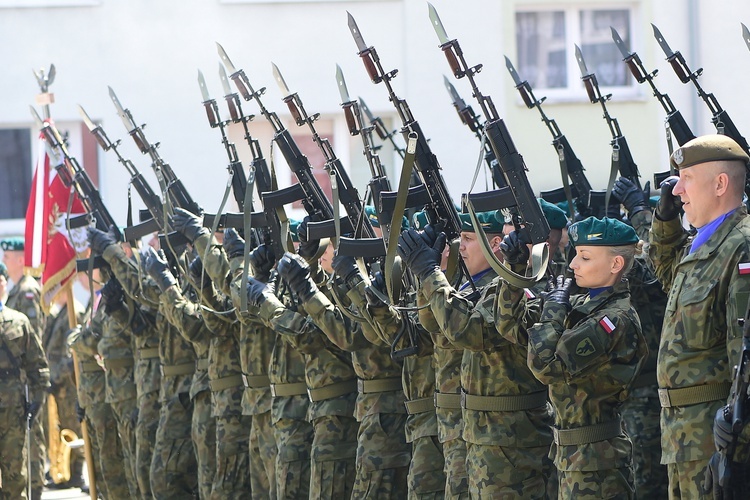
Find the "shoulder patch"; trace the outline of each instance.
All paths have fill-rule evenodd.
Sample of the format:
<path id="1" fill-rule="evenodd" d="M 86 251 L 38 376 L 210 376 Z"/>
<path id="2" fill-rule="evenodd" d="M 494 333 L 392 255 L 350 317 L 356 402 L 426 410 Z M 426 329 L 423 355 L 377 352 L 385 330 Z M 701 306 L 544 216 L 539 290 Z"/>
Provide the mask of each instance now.
<path id="1" fill-rule="evenodd" d="M 581 357 L 585 357 L 590 355 L 597 351 L 593 344 L 590 338 L 587 336 L 576 345 L 575 354 Z"/>
<path id="2" fill-rule="evenodd" d="M 616 326 L 612 320 L 605 315 L 600 321 L 599 319 L 599 325 L 609 334 L 611 334 L 616 328 Z"/>
<path id="3" fill-rule="evenodd" d="M 738 271 L 739 275 L 745 275 L 750 274 L 750 262 L 744 262 L 738 264 Z"/>
<path id="4" fill-rule="evenodd" d="M 525 288 L 524 291 L 526 298 L 530 300 L 533 299 L 537 298 L 536 297 L 535 293 L 530 289 L 529 288 Z"/>

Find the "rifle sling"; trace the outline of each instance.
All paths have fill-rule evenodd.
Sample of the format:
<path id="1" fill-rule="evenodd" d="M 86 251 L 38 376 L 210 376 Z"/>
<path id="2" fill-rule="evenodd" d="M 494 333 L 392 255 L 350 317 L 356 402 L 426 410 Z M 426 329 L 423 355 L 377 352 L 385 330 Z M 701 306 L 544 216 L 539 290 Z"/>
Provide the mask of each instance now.
<path id="1" fill-rule="evenodd" d="M 255 167 L 250 165 L 244 199 L 244 233 L 245 243 L 243 257 L 243 269 L 241 278 L 240 299 L 240 312 L 244 314 L 248 311 L 247 285 L 249 269 L 249 261 L 248 256 L 252 246 L 252 240 L 251 236 L 252 226 L 253 191 L 255 182 Z M 225 200 L 228 193 L 228 188 L 225 194 Z"/>
<path id="2" fill-rule="evenodd" d="M 575 220 L 575 210 L 571 188 L 569 180 L 569 174 L 563 146 L 559 143 L 556 147 L 558 155 L 562 179 L 563 187 L 571 220 Z"/>
<path id="3" fill-rule="evenodd" d="M 617 138 L 615 138 L 612 143 L 611 168 L 605 198 L 605 216 L 610 203 L 611 192 L 617 177 L 619 170 L 619 158 L 620 146 Z"/>

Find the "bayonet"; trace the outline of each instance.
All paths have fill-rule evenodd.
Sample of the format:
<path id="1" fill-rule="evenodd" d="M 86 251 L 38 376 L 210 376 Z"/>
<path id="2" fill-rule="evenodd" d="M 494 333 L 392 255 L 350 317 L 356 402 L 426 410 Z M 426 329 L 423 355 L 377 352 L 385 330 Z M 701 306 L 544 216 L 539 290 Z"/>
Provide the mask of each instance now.
<path id="1" fill-rule="evenodd" d="M 90 117 L 83 108 L 79 105 L 78 104 L 78 109 L 79 113 L 83 120 L 89 130 L 93 132 L 98 126 L 92 121 Z"/>
<path id="2" fill-rule="evenodd" d="M 675 52 L 671 49 L 669 45 L 658 28 L 652 23 L 653 33 L 658 43 L 667 57 L 667 58 L 671 58 L 675 56 Z"/>
<path id="3" fill-rule="evenodd" d="M 219 73 L 220 79 L 225 96 L 235 94 L 231 90 L 228 80 L 227 74 L 225 68 L 223 64 L 219 63 Z"/>
<path id="4" fill-rule="evenodd" d="M 466 103 L 446 76 L 444 76 L 444 84 L 448 92 L 451 97 L 453 104 L 459 109 L 463 109 L 466 107 Z"/>
<path id="5" fill-rule="evenodd" d="M 429 17 L 432 23 L 434 29 L 439 39 L 441 45 L 447 44 L 450 40 L 436 10 L 432 4 L 428 2 Z"/>
<path id="6" fill-rule="evenodd" d="M 198 69 L 198 81 L 202 96 L 204 102 L 210 101 L 211 99 L 206 86 L 205 79 L 202 72 Z"/>
<path id="7" fill-rule="evenodd" d="M 510 59 L 506 56 L 505 56 L 506 67 L 511 75 L 512 78 L 516 87 L 517 88 L 523 85 L 523 81 L 520 78 Z"/>
<path id="8" fill-rule="evenodd" d="M 587 76 L 591 74 L 588 70 L 580 48 L 578 45 L 574 45 L 575 47 L 575 54 L 576 58 L 582 77 Z"/>
<path id="9" fill-rule="evenodd" d="M 118 116 L 120 117 L 128 133 L 132 133 L 137 127 L 133 119 L 128 110 L 123 107 L 111 86 L 108 86 L 109 94 L 112 101 L 117 111 Z M 148 150 L 144 151 L 139 143 L 139 148 L 144 155 Z"/>
<path id="10" fill-rule="evenodd" d="M 616 45 L 623 57 L 623 59 L 627 59 L 631 56 L 631 52 L 614 27 L 611 27 L 611 31 L 612 37 Z"/>
<path id="11" fill-rule="evenodd" d="M 237 71 L 235 67 L 226 53 L 222 46 L 217 41 L 216 43 L 218 52 L 221 60 L 224 66 L 226 66 L 230 73 L 236 73 Z"/>
<path id="12" fill-rule="evenodd" d="M 348 22 L 348 26 L 356 44 L 359 52 L 364 52 L 368 50 L 368 45 L 364 41 L 355 20 L 351 14 L 347 10 Z"/>
<path id="13" fill-rule="evenodd" d="M 743 38 L 749 50 L 750 50 L 750 31 L 744 23 L 741 23 L 742 27 L 742 32 Z"/>
<path id="14" fill-rule="evenodd" d="M 336 68 L 336 78 L 339 90 L 340 96 L 342 100 L 342 104 L 352 102 L 350 98 L 344 77 L 341 67 L 337 63 Z"/>
<path id="15" fill-rule="evenodd" d="M 278 67 L 272 61 L 273 75 L 281 92 L 284 97 L 290 96 L 292 93 L 289 89 Z"/>

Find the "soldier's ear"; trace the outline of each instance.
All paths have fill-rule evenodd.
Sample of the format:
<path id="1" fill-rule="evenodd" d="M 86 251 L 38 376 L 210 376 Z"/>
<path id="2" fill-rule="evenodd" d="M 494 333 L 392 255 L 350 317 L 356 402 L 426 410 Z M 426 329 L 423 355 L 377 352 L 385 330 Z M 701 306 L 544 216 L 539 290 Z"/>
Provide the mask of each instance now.
<path id="1" fill-rule="evenodd" d="M 620 273 L 623 269 L 625 265 L 625 260 L 623 256 L 619 255 L 615 255 L 612 257 L 611 272 L 612 274 L 616 274 Z"/>

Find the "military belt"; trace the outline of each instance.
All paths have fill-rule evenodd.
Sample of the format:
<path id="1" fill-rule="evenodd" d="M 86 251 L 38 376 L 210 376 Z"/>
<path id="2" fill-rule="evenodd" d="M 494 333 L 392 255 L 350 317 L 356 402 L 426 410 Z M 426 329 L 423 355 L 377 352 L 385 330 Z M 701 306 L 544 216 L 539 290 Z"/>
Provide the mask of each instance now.
<path id="1" fill-rule="evenodd" d="M 545 405 L 547 400 L 547 391 L 541 391 L 530 394 L 522 395 L 494 396 L 482 396 L 472 395 L 462 391 L 461 398 L 461 408 L 469 410 L 499 412 L 503 412 L 520 411 L 538 408 Z"/>
<path id="2" fill-rule="evenodd" d="M 147 348 L 138 349 L 138 355 L 139 359 L 150 359 L 159 357 L 159 347 L 151 347 Z"/>
<path id="3" fill-rule="evenodd" d="M 373 379 L 368 380 L 360 379 L 357 380 L 357 391 L 362 394 L 373 393 L 380 393 L 385 392 L 398 391 L 402 389 L 401 378 L 399 377 L 391 377 L 393 378 Z"/>
<path id="4" fill-rule="evenodd" d="M 198 359 L 196 362 L 196 370 L 201 371 L 206 371 L 208 368 L 209 362 L 207 358 L 201 358 L 203 359 Z"/>
<path id="5" fill-rule="evenodd" d="M 286 397 L 302 395 L 307 395 L 307 385 L 303 382 L 297 382 L 299 383 L 270 384 L 271 393 L 272 397 Z"/>
<path id="6" fill-rule="evenodd" d="M 434 397 L 427 397 L 413 400 L 405 401 L 406 412 L 410 415 L 434 411 L 435 405 Z"/>
<path id="7" fill-rule="evenodd" d="M 241 375 L 229 375 L 231 376 L 224 377 L 209 381 L 209 385 L 212 392 L 215 392 L 230 388 L 239 387 L 243 387 L 243 380 Z"/>
<path id="8" fill-rule="evenodd" d="M 654 387 L 657 385 L 656 374 L 655 370 L 649 372 L 640 374 L 635 380 L 632 385 L 630 389 L 636 389 L 646 387 Z"/>
<path id="9" fill-rule="evenodd" d="M 90 372 L 94 372 L 101 371 L 102 367 L 95 361 L 81 361 L 81 371 L 86 373 Z M 0 377 L 2 373 L 0 370 Z"/>
<path id="10" fill-rule="evenodd" d="M 722 383 L 708 384 L 675 389 L 658 389 L 660 403 L 662 408 L 686 406 L 720 400 L 725 400 L 729 395 L 731 384 L 727 382 Z"/>
<path id="11" fill-rule="evenodd" d="M 184 364 L 172 365 L 161 365 L 161 370 L 162 376 L 167 376 L 190 375 L 195 372 L 195 363 L 182 363 Z"/>
<path id="12" fill-rule="evenodd" d="M 449 409 L 461 409 L 461 394 L 445 393 L 436 392 L 434 396 L 434 405 L 436 408 Z"/>
<path id="13" fill-rule="evenodd" d="M 357 379 L 352 379 L 317 388 L 308 388 L 307 391 L 308 397 L 311 402 L 315 402 L 334 398 L 357 391 Z"/>
<path id="14" fill-rule="evenodd" d="M 20 377 L 20 369 L 16 368 L 13 368 L 9 369 L 4 369 L 0 370 L 0 378 L 11 378 L 11 377 L 15 378 Z"/>
<path id="15" fill-rule="evenodd" d="M 114 369 L 122 368 L 126 368 L 134 366 L 134 358 L 122 358 L 108 359 L 104 358 L 104 364 L 107 370 Z"/>
<path id="16" fill-rule="evenodd" d="M 270 378 L 266 375 L 250 375 L 242 374 L 241 377 L 244 387 L 256 389 L 269 387 L 270 383 Z"/>
<path id="17" fill-rule="evenodd" d="M 622 423 L 620 419 L 607 422 L 571 429 L 562 429 L 552 428 L 554 443 L 560 446 L 577 445 L 592 443 L 611 439 L 622 434 Z"/>

